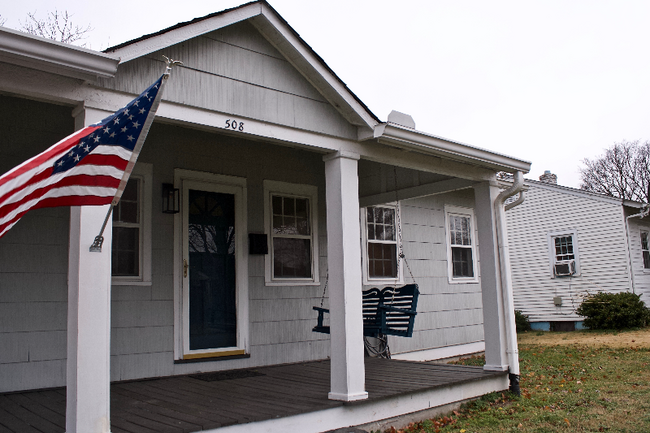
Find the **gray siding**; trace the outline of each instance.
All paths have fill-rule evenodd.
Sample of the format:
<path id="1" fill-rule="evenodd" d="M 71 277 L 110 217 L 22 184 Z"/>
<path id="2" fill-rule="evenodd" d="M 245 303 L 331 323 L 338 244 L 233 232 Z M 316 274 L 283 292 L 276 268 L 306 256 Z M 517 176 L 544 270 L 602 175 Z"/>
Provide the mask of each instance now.
<path id="1" fill-rule="evenodd" d="M 481 290 L 480 283 L 460 284 L 450 284 L 448 280 L 444 206 L 447 204 L 472 208 L 474 204 L 473 190 L 464 190 L 459 192 L 403 201 L 401 205 L 401 217 L 403 228 L 404 253 L 421 293 L 419 300 L 413 338 L 390 337 L 390 346 L 393 353 L 439 348 L 447 346 L 479 342 L 483 340 L 483 324 Z M 404 270 L 405 283 L 413 282 L 405 265 Z"/>
<path id="2" fill-rule="evenodd" d="M 25 215 L 0 241 L 0 392 L 9 390 L 56 386 L 61 385 L 65 381 L 67 310 L 67 277 L 69 212 L 67 208 L 36 209 Z M 0 96 L 0 130 L 2 134 L 2 145 L 0 149 L 0 172 L 5 172 L 43 150 L 74 131 L 70 108 Z"/>
<path id="3" fill-rule="evenodd" d="M 138 94 L 164 72 L 163 55 L 183 61 L 183 66 L 174 69 L 172 79 L 167 83 L 163 99 L 185 105 L 189 105 L 250 119 L 254 119 L 316 132 L 353 139 L 357 137 L 356 128 L 344 119 L 328 101 L 248 22 L 242 22 L 176 45 L 121 65 L 116 78 L 99 81 L 103 87 Z"/>
<path id="4" fill-rule="evenodd" d="M 618 292 L 627 290 L 629 286 L 626 239 L 622 206 L 613 201 L 558 187 L 546 186 L 531 182 L 524 203 L 506 212 L 507 217 L 515 308 L 530 316 L 530 321 L 551 321 L 582 320 L 575 312 L 584 294 L 600 291 Z M 580 265 L 580 276 L 552 278 L 548 237 L 548 233 L 571 229 L 576 231 Z M 563 297 L 562 307 L 554 307 L 553 298 L 557 296 Z"/>
<path id="5" fill-rule="evenodd" d="M 152 163 L 154 168 L 153 221 L 153 283 L 151 287 L 133 286 L 117 286 L 113 288 L 112 380 L 119 380 L 256 366 L 325 358 L 329 355 L 329 337 L 310 332 L 315 323 L 315 314 L 311 307 L 319 304 L 323 288 L 318 286 L 269 287 L 264 285 L 264 256 L 249 256 L 249 280 L 251 357 L 246 359 L 174 363 L 173 352 L 174 342 L 173 231 L 173 217 L 157 211 L 161 207 L 158 186 L 165 182 L 173 182 L 174 168 L 181 168 L 246 178 L 248 198 L 248 232 L 264 232 L 263 211 L 263 180 L 267 179 L 318 186 L 319 195 L 319 218 L 321 281 L 326 273 L 326 233 L 324 177 L 324 164 L 320 155 L 288 148 L 189 130 L 173 126 L 156 124 L 152 129 L 140 158 L 142 162 Z"/>

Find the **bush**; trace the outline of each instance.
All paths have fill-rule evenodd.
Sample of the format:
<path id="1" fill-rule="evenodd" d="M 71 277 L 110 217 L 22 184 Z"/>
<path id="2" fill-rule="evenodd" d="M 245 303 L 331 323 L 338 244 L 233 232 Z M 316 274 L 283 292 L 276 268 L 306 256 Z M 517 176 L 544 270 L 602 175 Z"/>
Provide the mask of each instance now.
<path id="1" fill-rule="evenodd" d="M 645 326 L 650 318 L 650 311 L 640 299 L 640 296 L 629 292 L 611 293 L 603 292 L 587 296 L 577 310 L 577 313 L 585 318 L 584 325 L 591 329 L 619 329 L 639 327 Z"/>
<path id="2" fill-rule="evenodd" d="M 515 316 L 516 332 L 518 333 L 527 331 L 531 330 L 531 326 L 529 320 L 529 316 L 524 315 L 520 310 L 515 310 Z"/>

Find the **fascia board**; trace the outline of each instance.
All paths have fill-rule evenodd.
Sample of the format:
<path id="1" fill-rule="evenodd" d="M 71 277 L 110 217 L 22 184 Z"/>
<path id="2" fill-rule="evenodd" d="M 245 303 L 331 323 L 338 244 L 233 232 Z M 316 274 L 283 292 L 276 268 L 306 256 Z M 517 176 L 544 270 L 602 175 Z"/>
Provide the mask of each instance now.
<path id="1" fill-rule="evenodd" d="M 261 13 L 261 4 L 249 4 L 206 19 L 184 25 L 179 27 L 150 37 L 146 37 L 139 41 L 134 42 L 121 48 L 106 50 L 109 52 L 120 57 L 122 63 L 135 59 L 185 41 L 253 17 Z"/>
<path id="2" fill-rule="evenodd" d="M 119 62 L 119 58 L 113 55 L 109 55 L 91 50 L 47 39 L 5 28 L 0 28 L 0 61 L 11 64 L 54 73 L 65 76 L 83 79 L 94 79 L 98 77 L 110 78 L 115 75 Z"/>
<path id="3" fill-rule="evenodd" d="M 498 170 L 511 172 L 516 171 L 529 172 L 532 163 L 475 147 L 451 141 L 415 130 L 388 123 L 382 123 L 375 128 L 374 138 L 380 143 L 429 154 L 433 154 Z"/>
<path id="4" fill-rule="evenodd" d="M 347 87 L 282 18 L 266 3 L 261 3 L 262 11 L 259 17 L 251 22 L 287 59 L 295 68 L 301 72 L 310 83 L 323 94 L 346 119 L 351 120 L 352 116 L 357 117 L 359 121 L 351 123 L 357 124 L 361 121 L 362 125 L 373 129 L 380 123 L 377 119 L 352 93 Z"/>

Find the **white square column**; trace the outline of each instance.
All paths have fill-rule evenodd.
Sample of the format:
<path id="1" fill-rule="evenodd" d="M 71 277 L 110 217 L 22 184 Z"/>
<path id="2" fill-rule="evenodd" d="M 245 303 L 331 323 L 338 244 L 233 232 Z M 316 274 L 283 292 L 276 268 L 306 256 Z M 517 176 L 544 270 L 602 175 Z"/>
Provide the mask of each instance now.
<path id="1" fill-rule="evenodd" d="M 358 165 L 359 155 L 345 152 L 325 156 L 327 224 L 328 281 L 330 310 L 331 356 L 331 390 L 328 397 L 333 400 L 352 401 L 368 398 L 368 394 L 365 390 L 365 376 L 362 307 L 362 283 L 358 183 Z"/>
<path id="2" fill-rule="evenodd" d="M 495 208 L 495 201 L 500 192 L 498 185 L 494 182 L 481 182 L 474 187 L 475 199 L 475 208 L 477 224 L 483 310 L 485 349 L 485 355 L 486 363 L 483 369 L 494 371 L 508 371 L 505 317 L 504 313 L 497 234 L 497 226 Z"/>
<path id="3" fill-rule="evenodd" d="M 89 252 L 89 248 L 98 234 L 110 205 L 104 206 L 93 206 L 71 207 L 70 218 L 68 277 L 67 361 L 67 379 L 66 433 L 103 433 L 110 432 L 110 341 L 111 319 L 111 262 L 112 224 L 110 218 L 105 229 L 102 252 Z M 84 110 L 76 116 L 77 130 L 85 124 L 90 124 L 105 117 L 107 113 Z"/>

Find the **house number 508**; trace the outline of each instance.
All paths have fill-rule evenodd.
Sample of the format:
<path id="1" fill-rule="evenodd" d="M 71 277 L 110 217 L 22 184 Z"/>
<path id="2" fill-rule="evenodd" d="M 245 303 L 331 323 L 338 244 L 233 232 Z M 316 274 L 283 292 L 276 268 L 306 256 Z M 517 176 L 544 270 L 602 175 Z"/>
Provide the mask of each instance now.
<path id="1" fill-rule="evenodd" d="M 232 120 L 228 119 L 225 123 L 226 128 L 229 129 L 240 131 L 244 131 L 244 122 L 237 122 L 236 120 Z"/>

